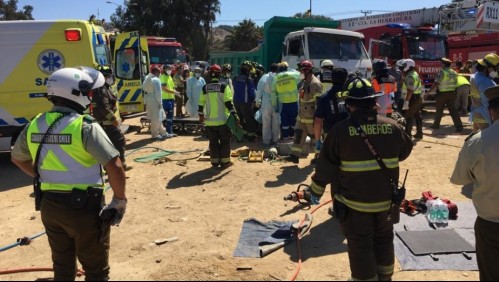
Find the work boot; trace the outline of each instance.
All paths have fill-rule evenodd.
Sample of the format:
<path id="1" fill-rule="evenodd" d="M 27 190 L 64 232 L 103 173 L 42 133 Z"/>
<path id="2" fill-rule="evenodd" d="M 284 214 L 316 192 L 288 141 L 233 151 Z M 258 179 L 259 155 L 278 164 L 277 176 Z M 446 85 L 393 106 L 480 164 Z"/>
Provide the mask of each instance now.
<path id="1" fill-rule="evenodd" d="M 414 136 L 415 139 L 423 139 L 423 133 L 421 132 L 417 132 Z"/>
<path id="2" fill-rule="evenodd" d="M 455 131 L 459 133 L 463 131 L 463 127 L 461 126 L 462 127 L 457 127 Z"/>
<path id="3" fill-rule="evenodd" d="M 234 163 L 230 161 L 231 162 L 223 163 L 221 164 L 220 167 L 221 170 L 224 170 L 232 166 L 233 164 L 234 166 Z"/>

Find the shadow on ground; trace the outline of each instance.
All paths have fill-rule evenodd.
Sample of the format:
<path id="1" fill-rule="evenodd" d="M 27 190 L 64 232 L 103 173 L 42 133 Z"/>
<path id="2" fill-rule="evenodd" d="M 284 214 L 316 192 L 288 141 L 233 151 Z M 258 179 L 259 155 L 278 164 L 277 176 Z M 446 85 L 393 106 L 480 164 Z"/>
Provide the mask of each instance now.
<path id="1" fill-rule="evenodd" d="M 167 189 L 190 188 L 188 187 L 202 186 L 202 185 L 218 181 L 231 172 L 231 169 L 225 170 L 215 169 L 210 167 L 206 169 L 198 171 L 188 174 L 187 172 L 183 172 L 175 176 L 167 183 L 166 188 Z"/>
<path id="2" fill-rule="evenodd" d="M 15 165 L 11 162 L 10 157 L 10 153 L 0 153 L 0 192 L 8 191 L 9 190 L 27 186 L 32 184 L 32 178 L 24 173 Z"/>
<path id="3" fill-rule="evenodd" d="M 331 218 L 318 225 L 313 225 L 311 228 L 309 233 L 300 240 L 301 258 L 303 262 L 311 258 L 315 258 L 347 252 L 347 245 L 345 242 L 345 238 L 340 229 L 340 226 L 337 220 Z M 299 258 L 296 243 L 294 242 L 284 247 L 284 252 L 287 253 L 292 261 L 297 262 Z"/>
<path id="4" fill-rule="evenodd" d="M 300 168 L 296 165 L 291 166 L 283 166 L 281 174 L 277 176 L 277 180 L 273 181 L 268 181 L 264 184 L 266 188 L 274 188 L 281 187 L 286 184 L 296 185 L 303 183 L 314 170 L 314 165 L 309 165 L 304 168 Z M 308 161 L 302 159 L 299 161 Z"/>

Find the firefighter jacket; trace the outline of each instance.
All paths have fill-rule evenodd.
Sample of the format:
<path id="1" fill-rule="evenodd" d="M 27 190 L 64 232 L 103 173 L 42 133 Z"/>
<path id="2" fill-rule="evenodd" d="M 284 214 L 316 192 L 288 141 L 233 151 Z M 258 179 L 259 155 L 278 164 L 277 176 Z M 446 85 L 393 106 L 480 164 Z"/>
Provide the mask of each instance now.
<path id="1" fill-rule="evenodd" d="M 92 121 L 92 117 L 75 114 L 71 114 L 61 119 L 55 127 L 42 146 L 39 158 L 38 167 L 42 191 L 55 190 L 68 192 L 75 188 L 85 190 L 90 186 L 103 186 L 103 181 L 101 174 L 101 167 L 97 160 L 86 150 L 83 143 L 82 132 L 83 123 Z M 49 126 L 62 114 L 58 112 L 47 112 L 36 117 L 29 125 L 27 132 L 27 142 L 29 150 L 33 160 L 35 160 L 38 148 Z"/>
<path id="2" fill-rule="evenodd" d="M 362 212 L 381 212 L 389 210 L 392 202 L 393 188 L 390 184 L 388 175 L 397 182 L 399 177 L 399 162 L 405 160 L 411 153 L 413 146 L 411 139 L 394 120 L 371 113 L 365 113 L 353 112 L 349 118 L 340 122 L 330 131 L 325 140 L 318 159 L 312 181 L 311 189 L 314 194 L 321 196 L 324 192 L 325 186 L 330 183 L 332 187 L 331 192 L 335 199 L 343 203 L 352 209 Z M 367 136 L 368 140 L 380 156 L 388 169 L 387 171 L 382 170 L 369 148 L 357 131 L 351 119 L 356 119 Z"/>
<path id="3" fill-rule="evenodd" d="M 218 126 L 222 125 L 226 123 L 229 116 L 234 109 L 232 102 L 232 98 L 233 100 L 231 89 L 228 85 L 212 80 L 212 82 L 207 84 L 203 86 L 202 93 L 199 100 L 199 113 L 206 112 L 205 126 Z"/>
<path id="4" fill-rule="evenodd" d="M 298 115 L 297 119 L 303 123 L 313 123 L 316 106 L 316 102 L 318 98 L 322 95 L 323 87 L 319 79 L 313 75 L 312 75 L 311 79 L 303 82 L 302 86 L 299 91 L 299 108 Z"/>
<path id="5" fill-rule="evenodd" d="M 92 116 L 102 125 L 112 125 L 117 119 L 116 113 L 117 109 L 117 98 L 112 92 L 110 88 L 104 87 L 99 91 L 95 91 L 92 98 Z"/>

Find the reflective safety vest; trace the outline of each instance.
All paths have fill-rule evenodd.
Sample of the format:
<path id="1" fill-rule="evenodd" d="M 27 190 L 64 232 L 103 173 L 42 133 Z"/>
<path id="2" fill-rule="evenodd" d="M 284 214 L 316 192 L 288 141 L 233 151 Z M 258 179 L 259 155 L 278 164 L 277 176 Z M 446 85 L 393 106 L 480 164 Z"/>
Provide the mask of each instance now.
<path id="1" fill-rule="evenodd" d="M 298 102 L 298 90 L 297 86 L 300 79 L 299 80 L 300 72 L 287 71 L 287 72 L 280 73 L 276 75 L 272 83 L 272 105 L 275 106 L 277 105 L 277 102 L 281 103 L 294 103 Z"/>
<path id="2" fill-rule="evenodd" d="M 323 89 L 322 93 L 324 94 L 328 92 L 332 87 L 333 86 L 332 77 L 332 72 L 330 71 L 325 71 L 321 73 L 319 77 L 320 82 L 322 83 Z"/>
<path id="3" fill-rule="evenodd" d="M 224 103 L 228 102 L 232 102 L 232 94 L 231 90 L 229 86 L 222 83 L 216 82 L 214 83 L 210 83 L 203 86 L 203 96 L 202 94 L 199 101 L 199 105 L 204 107 L 205 114 L 205 122 L 204 122 L 206 126 L 219 126 L 225 124 L 230 114 L 229 110 Z"/>
<path id="4" fill-rule="evenodd" d="M 103 186 L 103 181 L 101 173 L 102 170 L 100 165 L 95 158 L 86 151 L 82 140 L 82 130 L 84 119 L 88 117 L 74 113 L 65 117 L 60 120 L 46 139 L 46 141 L 42 146 L 38 163 L 38 170 L 40 175 L 41 191 L 70 191 L 74 188 L 85 190 L 89 187 Z M 57 112 L 48 112 L 39 115 L 30 123 L 27 132 L 27 142 L 29 150 L 33 160 L 35 161 L 38 148 L 43 138 L 49 127 L 62 113 Z"/>
<path id="5" fill-rule="evenodd" d="M 470 85 L 470 82 L 469 81 L 464 75 L 458 74 L 457 79 L 457 87 L 464 85 Z"/>
<path id="6" fill-rule="evenodd" d="M 420 78 L 419 74 L 415 71 L 414 70 L 410 72 L 406 75 L 412 77 L 415 83 L 414 92 L 413 90 L 413 95 L 419 95 L 422 93 L 422 89 L 423 85 Z M 407 92 L 407 87 L 404 80 L 402 87 L 402 93 L 404 93 L 404 99 Z"/>
<path id="7" fill-rule="evenodd" d="M 393 112 L 392 103 L 392 97 L 397 89 L 396 82 L 392 77 L 387 77 L 392 79 L 389 81 L 378 81 L 378 79 L 372 79 L 372 85 L 375 92 L 383 92 L 383 96 L 377 97 L 377 102 L 381 108 L 378 111 L 379 114 L 384 115 L 389 114 Z"/>
<path id="8" fill-rule="evenodd" d="M 159 76 L 162 85 L 166 85 L 166 88 L 170 90 L 174 91 L 175 85 L 173 79 L 170 75 L 162 74 Z M 175 94 L 173 93 L 169 93 L 162 90 L 162 100 L 170 100 L 175 99 Z"/>
<path id="9" fill-rule="evenodd" d="M 439 92 L 446 92 L 455 91 L 457 84 L 457 73 L 453 70 L 449 68 L 446 68 L 442 69 L 443 78 L 438 87 Z"/>

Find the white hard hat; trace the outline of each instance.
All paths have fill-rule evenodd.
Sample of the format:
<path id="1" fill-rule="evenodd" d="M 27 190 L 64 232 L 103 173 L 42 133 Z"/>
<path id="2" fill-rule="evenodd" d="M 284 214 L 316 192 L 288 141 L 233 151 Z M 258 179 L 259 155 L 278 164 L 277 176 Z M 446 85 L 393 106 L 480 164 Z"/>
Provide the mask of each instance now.
<path id="1" fill-rule="evenodd" d="M 104 86 L 105 79 L 101 72 L 92 68 L 81 66 L 82 67 L 70 68 L 65 68 L 55 71 L 49 78 L 47 84 L 47 95 L 49 99 L 52 97 L 59 97 L 77 104 L 83 108 L 84 111 L 91 103 L 91 97 L 88 96 L 88 93 L 93 90 Z"/>
<path id="2" fill-rule="evenodd" d="M 401 59 L 397 61 L 396 64 L 397 67 L 403 67 L 403 66 L 405 59 Z"/>
<path id="3" fill-rule="evenodd" d="M 325 60 L 321 62 L 320 66 L 321 68 L 324 67 L 334 67 L 333 62 L 330 60 Z"/>
<path id="4" fill-rule="evenodd" d="M 414 60 L 410 59 L 405 59 L 403 65 L 403 71 L 406 72 L 411 68 L 409 67 L 413 67 L 414 69 L 415 65 L 416 65 Z"/>

